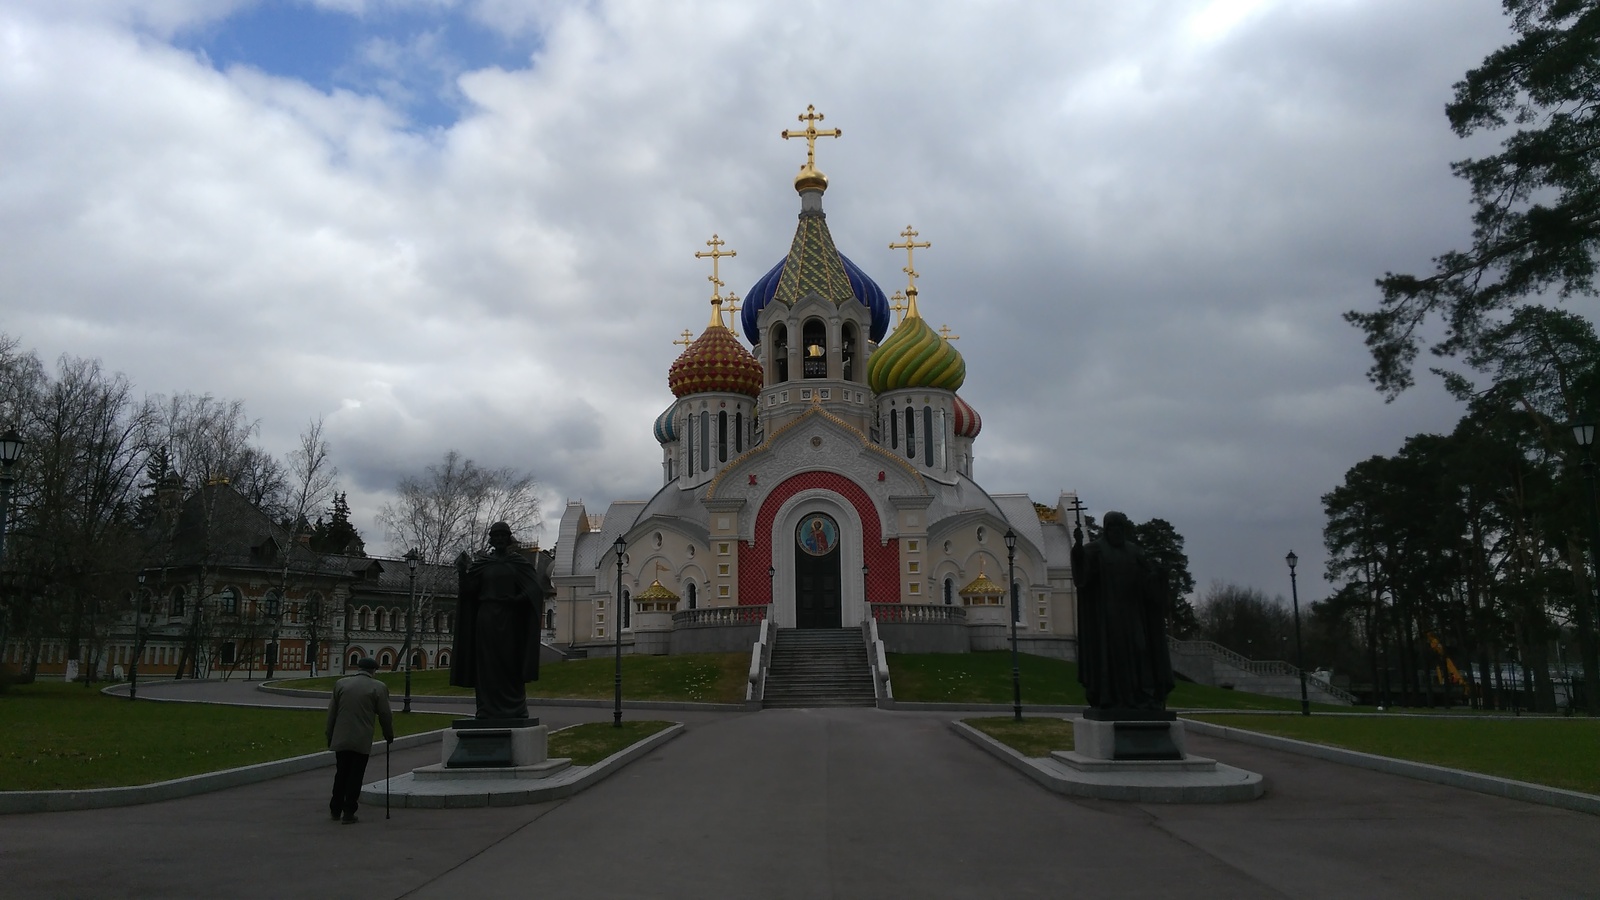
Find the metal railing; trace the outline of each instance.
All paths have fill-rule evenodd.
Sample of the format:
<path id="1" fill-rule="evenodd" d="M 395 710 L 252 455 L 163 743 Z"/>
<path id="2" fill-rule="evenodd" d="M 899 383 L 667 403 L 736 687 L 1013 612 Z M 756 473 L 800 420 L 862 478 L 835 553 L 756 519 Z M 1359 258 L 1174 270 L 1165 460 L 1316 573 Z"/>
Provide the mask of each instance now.
<path id="1" fill-rule="evenodd" d="M 685 628 L 739 625 L 756 625 L 768 618 L 770 606 L 766 604 L 719 607 L 706 607 L 688 610 L 680 610 L 672 614 L 673 628 Z"/>
<path id="2" fill-rule="evenodd" d="M 967 617 L 966 610 L 962 607 L 927 604 L 877 603 L 870 603 L 872 619 L 879 623 L 944 624 L 965 624 Z"/>
<path id="3" fill-rule="evenodd" d="M 1215 642 L 1200 640 L 1190 640 L 1182 641 L 1169 637 L 1169 648 L 1173 653 L 1196 652 L 1209 655 L 1250 674 L 1261 676 L 1288 676 L 1298 679 L 1301 669 L 1287 662 L 1279 660 L 1252 660 Z M 1307 682 L 1325 693 L 1354 704 L 1356 700 L 1355 695 L 1307 672 Z"/>

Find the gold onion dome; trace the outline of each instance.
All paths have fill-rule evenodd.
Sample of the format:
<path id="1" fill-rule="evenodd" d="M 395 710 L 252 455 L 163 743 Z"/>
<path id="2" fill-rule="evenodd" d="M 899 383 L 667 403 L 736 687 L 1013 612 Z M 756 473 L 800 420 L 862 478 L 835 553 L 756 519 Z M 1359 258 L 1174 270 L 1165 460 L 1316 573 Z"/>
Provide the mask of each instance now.
<path id="1" fill-rule="evenodd" d="M 1005 588 L 988 578 L 984 571 L 984 566 L 980 560 L 980 572 L 975 579 L 958 592 L 963 596 L 981 596 L 1000 595 L 1005 593 Z"/>
<path id="2" fill-rule="evenodd" d="M 828 180 L 824 174 L 808 163 L 801 168 L 794 181 L 795 191 L 802 193 L 808 191 L 826 192 Z"/>
<path id="3" fill-rule="evenodd" d="M 657 580 L 653 580 L 652 584 L 643 592 L 638 595 L 633 599 L 640 601 L 665 600 L 677 601 L 681 597 L 665 587 Z"/>
<path id="4" fill-rule="evenodd" d="M 921 317 L 916 308 L 914 287 L 908 292 L 910 305 L 905 319 L 871 356 L 867 374 L 869 386 L 876 393 L 911 388 L 930 388 L 954 391 L 963 386 L 965 375 L 965 363 L 960 353 Z"/>
<path id="5" fill-rule="evenodd" d="M 699 393 L 710 392 L 740 393 L 751 397 L 758 397 L 764 380 L 760 364 L 752 354 L 722 322 L 719 303 L 714 302 L 711 325 L 670 365 L 668 376 L 669 388 L 677 398 Z"/>

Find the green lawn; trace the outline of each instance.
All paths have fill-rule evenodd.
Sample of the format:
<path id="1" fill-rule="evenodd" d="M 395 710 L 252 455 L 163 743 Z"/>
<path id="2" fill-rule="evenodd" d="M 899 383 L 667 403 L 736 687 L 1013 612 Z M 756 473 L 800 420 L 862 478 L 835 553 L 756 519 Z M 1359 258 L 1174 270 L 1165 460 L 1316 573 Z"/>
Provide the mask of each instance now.
<path id="1" fill-rule="evenodd" d="M 325 749 L 323 712 L 138 701 L 109 697 L 75 683 L 39 682 L 11 686 L 0 698 L 0 790 L 82 789 L 144 784 L 301 755 Z M 398 735 L 447 728 L 453 716 L 414 714 L 394 717 Z"/>
<path id="2" fill-rule="evenodd" d="M 895 699 L 910 702 L 973 703 L 1013 703 L 1010 654 L 1006 650 L 963 654 L 887 654 Z M 1045 705 L 1082 705 L 1086 703 L 1074 663 L 1051 658 L 1019 654 L 1019 668 L 1023 703 Z M 1209 687 L 1180 681 L 1168 699 L 1168 707 L 1178 709 L 1299 710 L 1299 701 Z M 1335 710 L 1348 708 L 1313 704 L 1313 710 Z"/>
<path id="3" fill-rule="evenodd" d="M 1367 716 L 1262 716 L 1219 714 L 1191 715 L 1197 720 L 1384 756 L 1420 762 L 1600 795 L 1600 720 L 1583 718 L 1447 718 L 1438 716 L 1414 717 L 1383 714 Z"/>
<path id="4" fill-rule="evenodd" d="M 746 653 L 692 654 L 673 656 L 622 656 L 623 695 L 625 700 L 731 703 L 744 702 L 750 656 Z M 541 665 L 539 680 L 527 684 L 529 698 L 610 699 L 614 696 L 615 658 L 603 657 Z M 412 672 L 412 696 L 472 696 L 473 689 L 449 686 L 447 670 L 439 669 Z M 338 676 L 278 682 L 281 686 L 301 689 L 330 691 Z M 392 698 L 402 695 L 404 672 L 383 672 L 379 676 L 390 688 Z"/>
<path id="5" fill-rule="evenodd" d="M 623 721 L 619 729 L 612 722 L 588 723 L 574 726 L 552 733 L 549 738 L 548 755 L 553 758 L 570 757 L 575 765 L 592 765 L 629 746 L 670 727 L 675 723 L 664 721 Z"/>
<path id="6" fill-rule="evenodd" d="M 961 720 L 966 724 L 1003 743 L 1027 757 L 1034 758 L 1048 757 L 1053 750 L 1071 750 L 1075 747 L 1072 722 L 1068 719 L 1047 717 L 1024 717 L 1020 723 L 1009 717 L 976 718 Z"/>

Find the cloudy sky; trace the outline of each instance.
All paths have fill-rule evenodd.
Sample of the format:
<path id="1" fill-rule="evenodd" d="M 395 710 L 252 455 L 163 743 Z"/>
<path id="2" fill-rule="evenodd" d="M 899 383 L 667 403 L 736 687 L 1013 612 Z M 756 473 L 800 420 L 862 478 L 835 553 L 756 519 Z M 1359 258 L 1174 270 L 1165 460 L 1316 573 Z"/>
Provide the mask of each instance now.
<path id="1" fill-rule="evenodd" d="M 99 358 L 147 392 L 196 391 L 245 400 L 268 450 L 286 452 L 308 419 L 324 415 L 344 487 L 373 549 L 386 549 L 373 517 L 395 482 L 455 448 L 480 463 L 530 469 L 543 483 L 549 541 L 565 500 L 646 499 L 660 483 L 652 420 L 672 399 L 665 380 L 680 330 L 705 326 L 708 266 L 692 255 L 716 232 L 740 255 L 723 263 L 723 279 L 740 294 L 786 252 L 799 204 L 790 184 L 805 147 L 778 138 L 811 103 L 845 136 L 819 145 L 818 165 L 832 180 L 825 204 L 836 243 L 890 292 L 903 285 L 904 254 L 886 247 L 909 222 L 934 246 L 917 255 L 923 316 L 953 329 L 969 370 L 963 394 L 985 418 L 975 468 L 984 487 L 1052 503 L 1061 489 L 1078 490 L 1092 511 L 1169 518 L 1184 536 L 1199 585 L 1228 580 L 1287 595 L 1286 551 L 1302 555 L 1302 600 L 1323 597 L 1320 499 L 1353 464 L 1420 431 L 1447 429 L 1460 413 L 1430 376 L 1392 405 L 1367 385 L 1365 348 L 1340 313 L 1376 304 L 1375 277 L 1419 269 L 1468 237 L 1467 192 L 1447 164 L 1491 145 L 1458 141 L 1442 116 L 1452 83 L 1511 35 L 1493 0 L 1217 0 L 1213 2 L 532 2 L 528 0 L 0 0 L 0 328 L 48 360 L 63 353 Z"/>

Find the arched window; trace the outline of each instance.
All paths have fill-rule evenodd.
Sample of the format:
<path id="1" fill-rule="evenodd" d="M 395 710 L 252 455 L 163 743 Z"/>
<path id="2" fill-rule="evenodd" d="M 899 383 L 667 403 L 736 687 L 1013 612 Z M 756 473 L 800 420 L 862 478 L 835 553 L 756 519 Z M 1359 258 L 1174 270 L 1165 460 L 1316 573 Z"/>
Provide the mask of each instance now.
<path id="1" fill-rule="evenodd" d="M 349 655 L 348 662 L 348 666 L 352 668 L 356 668 L 361 658 L 361 654 L 359 650 L 352 650 Z"/>
<path id="2" fill-rule="evenodd" d="M 624 588 L 622 596 L 622 628 L 626 629 L 631 627 L 631 593 L 629 589 Z"/>
<path id="3" fill-rule="evenodd" d="M 303 607 L 304 617 L 311 622 L 319 622 L 323 611 L 323 605 L 324 599 L 322 593 L 313 591 L 309 596 Z"/>
<path id="4" fill-rule="evenodd" d="M 914 409 L 908 406 L 905 410 L 905 427 L 907 458 L 916 459 L 916 434 L 915 430 L 916 418 Z"/>
<path id="5" fill-rule="evenodd" d="M 802 346 L 803 359 L 802 363 L 803 377 L 807 379 L 822 378 L 827 377 L 827 346 L 826 327 L 822 320 L 814 318 L 804 322 L 802 333 L 803 337 Z"/>
<path id="6" fill-rule="evenodd" d="M 717 428 L 718 462 L 726 462 L 728 457 L 729 440 L 728 427 L 728 415 L 726 410 L 718 411 Z"/>
<path id="7" fill-rule="evenodd" d="M 687 608 L 692 610 L 697 608 L 697 586 L 694 582 L 690 582 L 687 587 Z"/>
<path id="8" fill-rule="evenodd" d="M 710 430 L 709 426 L 710 420 L 709 412 L 703 410 L 699 416 L 701 452 L 699 462 L 702 473 L 710 468 Z"/>
<path id="9" fill-rule="evenodd" d="M 691 412 L 688 417 L 685 440 L 685 445 L 689 477 L 693 477 L 697 470 L 695 465 L 696 455 L 694 416 Z"/>
<path id="10" fill-rule="evenodd" d="M 385 650 L 380 655 L 378 659 L 380 666 L 386 668 L 392 666 L 392 661 L 393 657 L 389 651 Z"/>
<path id="11" fill-rule="evenodd" d="M 420 649 L 412 651 L 411 664 L 411 669 L 421 669 L 426 667 L 424 655 Z"/>
<path id="12" fill-rule="evenodd" d="M 771 328 L 771 351 L 770 362 L 774 383 L 788 381 L 788 343 L 786 326 L 781 323 L 775 323 Z"/>
<path id="13" fill-rule="evenodd" d="M 440 668 L 447 668 L 450 664 L 450 653 L 446 650 L 442 650 L 437 657 L 437 663 Z"/>
<path id="14" fill-rule="evenodd" d="M 169 615 L 176 617 L 182 617 L 185 613 L 186 603 L 184 587 L 174 587 L 170 595 L 170 602 Z"/>
<path id="15" fill-rule="evenodd" d="M 898 412 L 891 403 L 891 408 L 889 417 L 890 423 L 890 429 L 891 449 L 899 450 L 899 419 Z"/>
<path id="16" fill-rule="evenodd" d="M 843 369 L 842 376 L 844 380 L 853 380 L 855 376 L 855 361 L 859 351 L 858 331 L 854 322 L 847 322 L 843 325 L 841 339 L 841 348 Z"/>
<path id="17" fill-rule="evenodd" d="M 954 584 L 952 579 L 948 577 L 943 581 L 943 592 L 944 604 L 947 606 L 953 605 Z"/>
<path id="18" fill-rule="evenodd" d="M 219 602 L 222 613 L 235 616 L 238 612 L 238 591 L 231 586 L 223 588 L 219 595 Z"/>

